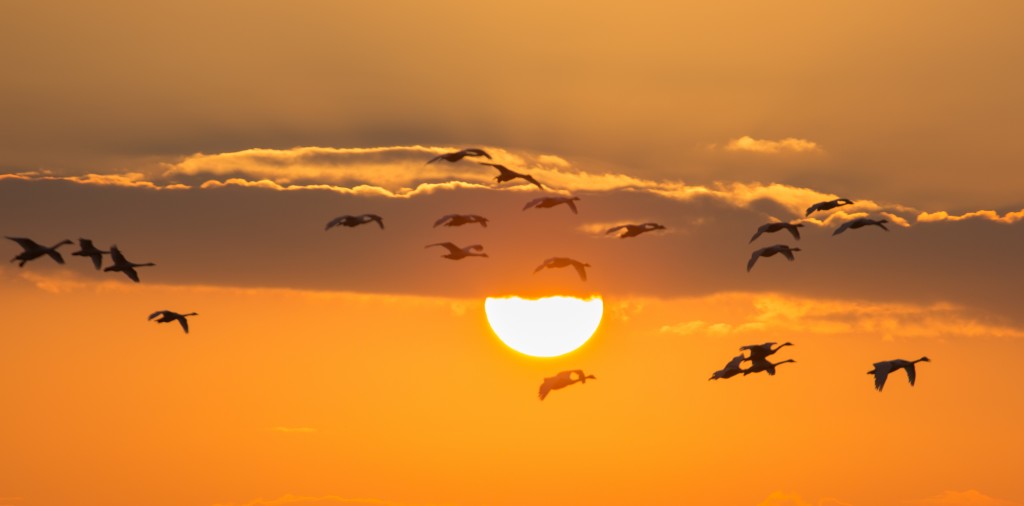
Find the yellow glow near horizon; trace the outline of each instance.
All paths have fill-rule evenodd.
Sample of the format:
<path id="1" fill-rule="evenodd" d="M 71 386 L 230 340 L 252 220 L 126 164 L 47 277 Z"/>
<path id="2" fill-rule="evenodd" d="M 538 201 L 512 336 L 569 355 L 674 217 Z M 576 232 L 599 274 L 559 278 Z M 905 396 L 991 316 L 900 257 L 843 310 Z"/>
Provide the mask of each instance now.
<path id="1" fill-rule="evenodd" d="M 598 295 L 586 300 L 574 297 L 560 296 L 545 297 L 537 299 L 525 299 L 513 296 L 498 298 L 488 297 L 485 301 L 485 312 L 492 330 L 507 346 L 521 353 L 538 357 L 552 357 L 562 355 L 577 349 L 589 340 L 599 325 L 603 315 L 603 301 Z"/>

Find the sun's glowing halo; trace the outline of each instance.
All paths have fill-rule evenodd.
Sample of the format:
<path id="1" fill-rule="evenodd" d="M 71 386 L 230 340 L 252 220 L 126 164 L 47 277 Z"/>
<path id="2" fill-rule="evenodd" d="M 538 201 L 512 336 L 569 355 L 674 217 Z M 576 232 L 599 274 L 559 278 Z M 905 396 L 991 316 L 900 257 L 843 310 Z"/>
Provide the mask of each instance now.
<path id="1" fill-rule="evenodd" d="M 489 324 L 496 335 L 509 347 L 524 354 L 540 357 L 554 357 L 573 351 L 588 341 L 599 325 L 603 314 L 603 301 L 598 295 L 585 299 L 563 296 L 556 296 L 528 299 L 513 297 L 488 297 L 485 301 L 485 311 Z"/>

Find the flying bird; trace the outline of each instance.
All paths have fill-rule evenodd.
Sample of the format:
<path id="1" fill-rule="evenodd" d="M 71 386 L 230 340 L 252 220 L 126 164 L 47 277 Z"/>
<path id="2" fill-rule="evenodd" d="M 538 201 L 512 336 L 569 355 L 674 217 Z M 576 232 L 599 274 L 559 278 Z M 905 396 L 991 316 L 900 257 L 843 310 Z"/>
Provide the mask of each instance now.
<path id="1" fill-rule="evenodd" d="M 467 224 L 478 223 L 487 228 L 488 219 L 479 215 L 463 214 L 448 214 L 438 219 L 433 226 L 436 227 L 442 224 L 449 227 L 456 226 L 461 226 Z"/>
<path id="2" fill-rule="evenodd" d="M 454 163 L 468 156 L 471 157 L 478 157 L 482 156 L 491 159 L 491 156 L 481 149 L 469 148 L 455 152 L 445 153 L 437 156 L 428 161 L 427 164 L 431 164 L 439 160 L 443 160 Z"/>
<path id="3" fill-rule="evenodd" d="M 550 208 L 562 204 L 566 204 L 571 209 L 574 214 L 577 214 L 577 208 L 573 202 L 577 200 L 582 200 L 578 197 L 540 197 L 529 202 L 524 206 L 523 211 L 532 207 L 543 208 Z"/>
<path id="4" fill-rule="evenodd" d="M 740 367 L 743 360 L 745 359 L 742 353 L 735 357 L 720 370 L 713 373 L 709 380 L 728 379 L 744 371 Z"/>
<path id="5" fill-rule="evenodd" d="M 635 237 L 643 233 L 660 229 L 665 229 L 666 227 L 657 223 L 649 222 L 650 223 L 636 224 L 629 224 L 612 227 L 606 231 L 606 235 L 611 234 L 619 230 L 625 229 L 625 232 L 619 235 L 619 238 L 625 239 L 623 238 Z"/>
<path id="6" fill-rule="evenodd" d="M 94 246 L 91 240 L 79 238 L 79 242 L 80 246 L 79 250 L 72 253 L 71 254 L 75 256 L 89 257 L 92 261 L 97 271 L 100 270 L 102 266 L 102 255 L 111 253 L 108 251 L 104 251 L 100 250 Z"/>
<path id="7" fill-rule="evenodd" d="M 189 332 L 187 317 L 198 315 L 198 313 L 192 312 L 193 313 L 181 314 L 167 310 L 160 310 L 149 315 L 148 320 L 152 320 L 158 316 L 161 317 L 155 320 L 158 323 L 165 323 L 173 321 L 178 321 L 186 334 Z"/>
<path id="8" fill-rule="evenodd" d="M 752 361 L 762 359 L 762 360 L 778 351 L 785 346 L 792 346 L 792 343 L 788 342 L 784 343 L 773 349 L 772 350 L 772 345 L 777 344 L 774 342 L 770 342 L 757 345 L 751 345 L 743 346 L 739 348 L 741 351 L 748 350 L 751 357 L 744 359 Z"/>
<path id="9" fill-rule="evenodd" d="M 779 253 L 783 254 L 789 261 L 793 261 L 795 258 L 792 252 L 800 251 L 800 248 L 792 248 L 786 245 L 779 244 L 763 248 L 762 248 L 753 252 L 747 266 L 747 270 L 749 273 L 759 257 L 769 257 Z"/>
<path id="10" fill-rule="evenodd" d="M 544 189 L 543 185 L 530 175 L 516 172 L 509 169 L 503 165 L 484 162 L 477 162 L 482 165 L 491 166 L 498 170 L 499 174 L 495 178 L 496 182 L 500 183 L 512 180 L 516 178 L 521 178 L 535 185 L 540 189 Z"/>
<path id="11" fill-rule="evenodd" d="M 844 198 L 841 198 L 830 201 L 820 202 L 809 207 L 806 211 L 805 217 L 816 211 L 827 211 L 841 206 L 854 204 L 854 201 Z"/>
<path id="12" fill-rule="evenodd" d="M 751 238 L 748 244 L 751 243 L 764 233 L 773 233 L 784 229 L 790 232 L 796 240 L 800 240 L 800 234 L 798 228 L 804 226 L 802 223 L 794 224 L 783 222 L 772 222 L 760 226 L 756 232 Z"/>
<path id="13" fill-rule="evenodd" d="M 882 391 L 889 374 L 899 369 L 905 369 L 911 386 L 914 386 L 916 378 L 915 364 L 918 362 L 931 362 L 928 357 L 924 356 L 918 360 L 910 361 L 899 359 L 874 363 L 874 369 L 866 373 L 875 375 L 875 388 L 880 392 Z"/>
<path id="14" fill-rule="evenodd" d="M 574 267 L 583 281 L 587 281 L 586 267 L 590 267 L 590 264 L 584 263 L 570 258 L 560 257 L 554 257 L 547 259 L 535 269 L 534 274 L 545 268 L 560 268 L 570 266 L 570 265 Z"/>
<path id="15" fill-rule="evenodd" d="M 22 247 L 23 251 L 10 260 L 12 262 L 20 260 L 18 266 L 23 267 L 26 262 L 40 257 L 44 255 L 48 255 L 56 262 L 60 264 L 65 264 L 64 259 L 56 249 L 66 244 L 73 244 L 72 240 L 64 240 L 57 244 L 51 247 L 46 247 L 39 244 L 28 238 L 20 238 L 5 236 L 7 238 L 17 243 Z"/>
<path id="16" fill-rule="evenodd" d="M 337 226 L 353 227 L 365 224 L 375 220 L 382 230 L 384 227 L 381 216 L 373 214 L 364 214 L 356 216 L 350 215 L 345 215 L 334 218 L 326 224 L 325 231 Z"/>
<path id="17" fill-rule="evenodd" d="M 155 266 L 155 263 L 134 263 L 127 260 L 120 251 L 116 245 L 111 247 L 110 254 L 114 264 L 102 270 L 105 272 L 113 271 L 114 272 L 122 272 L 135 282 L 140 282 L 137 272 L 135 271 L 135 267 Z"/>
<path id="18" fill-rule="evenodd" d="M 796 361 L 792 359 L 783 360 L 777 363 L 772 363 L 765 359 L 756 359 L 758 360 L 753 360 L 751 366 L 743 371 L 744 376 L 753 373 L 762 372 L 766 372 L 770 375 L 775 375 L 776 369 L 775 371 L 776 366 L 790 362 L 795 363 Z"/>
<path id="19" fill-rule="evenodd" d="M 545 378 L 539 390 L 539 399 L 543 401 L 551 390 L 555 390 L 560 389 L 578 382 L 585 384 L 587 379 L 597 379 L 592 375 L 584 375 L 583 370 L 573 370 L 571 371 L 563 371 L 552 377 Z M 576 379 L 573 379 L 573 374 L 577 375 Z"/>
<path id="20" fill-rule="evenodd" d="M 488 257 L 488 254 L 482 252 L 484 246 L 477 244 L 468 246 L 461 248 L 450 242 L 430 244 L 424 247 L 427 248 L 434 246 L 441 246 L 447 249 L 449 253 L 445 255 L 442 255 L 442 257 L 454 260 L 458 260 L 471 256 Z"/>
<path id="21" fill-rule="evenodd" d="M 859 217 L 844 223 L 833 232 L 833 236 L 837 235 L 848 229 L 857 229 L 865 226 L 874 225 L 879 227 L 886 231 L 889 230 L 883 225 L 889 221 L 885 219 L 875 220 L 863 217 Z"/>

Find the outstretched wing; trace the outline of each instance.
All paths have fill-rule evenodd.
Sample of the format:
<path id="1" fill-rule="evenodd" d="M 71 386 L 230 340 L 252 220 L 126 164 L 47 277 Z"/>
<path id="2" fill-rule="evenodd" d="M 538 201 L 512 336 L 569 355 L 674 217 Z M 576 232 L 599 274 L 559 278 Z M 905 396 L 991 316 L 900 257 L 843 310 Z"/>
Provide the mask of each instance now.
<path id="1" fill-rule="evenodd" d="M 179 316 L 177 319 L 181 325 L 186 335 L 189 331 L 187 320 L 184 316 Z"/>
<path id="2" fill-rule="evenodd" d="M 551 378 L 546 378 L 542 384 L 539 389 L 539 398 L 542 402 L 551 390 Z"/>
<path id="3" fill-rule="evenodd" d="M 888 375 L 891 371 L 893 365 L 889 362 L 880 362 L 874 364 L 875 388 L 880 392 L 882 391 Z"/>
<path id="4" fill-rule="evenodd" d="M 628 225 L 622 225 L 614 227 L 613 227 L 609 229 L 606 231 L 606 235 L 609 234 L 613 233 L 619 230 L 626 229 Z"/>
<path id="5" fill-rule="evenodd" d="M 916 378 L 916 371 L 914 363 L 909 363 L 905 368 L 911 386 L 914 386 Z"/>
<path id="6" fill-rule="evenodd" d="M 483 246 L 479 244 L 475 244 L 473 245 L 467 246 L 462 250 L 467 252 L 470 251 L 478 251 L 478 252 L 483 250 Z"/>
<path id="7" fill-rule="evenodd" d="M 128 263 L 127 261 L 116 245 L 111 247 L 110 254 L 115 264 L 123 264 Z"/>
<path id="8" fill-rule="evenodd" d="M 884 224 L 880 222 L 876 222 L 875 224 L 883 229 L 883 230 L 888 231 L 888 229 Z"/>
<path id="9" fill-rule="evenodd" d="M 761 255 L 765 249 L 762 248 L 752 253 L 751 257 L 747 265 L 747 270 L 749 273 L 757 260 Z"/>
<path id="10" fill-rule="evenodd" d="M 819 210 L 821 207 L 822 203 L 817 203 L 807 208 L 805 215 L 805 217 L 808 216 L 815 211 Z"/>
<path id="11" fill-rule="evenodd" d="M 585 281 L 587 280 L 587 276 L 586 272 L 585 267 L 582 263 L 578 262 L 574 262 L 573 264 L 581 279 L 581 280 Z"/>
<path id="12" fill-rule="evenodd" d="M 545 200 L 545 198 L 544 197 L 540 197 L 532 200 L 527 203 L 523 208 L 523 210 L 533 207 L 539 204 Z"/>
<path id="13" fill-rule="evenodd" d="M 794 261 L 795 259 L 792 250 L 788 249 L 780 249 L 782 250 L 778 250 L 790 261 Z"/>
<path id="14" fill-rule="evenodd" d="M 748 241 L 748 244 L 751 243 L 764 233 L 769 226 L 771 224 L 767 224 L 759 227 L 755 234 L 751 237 L 750 241 Z"/>
<path id="15" fill-rule="evenodd" d="M 161 310 L 153 313 L 147 318 L 147 320 L 151 320 L 162 314 L 163 314 L 167 311 L 165 310 Z"/>
<path id="16" fill-rule="evenodd" d="M 556 258 L 554 257 L 547 259 L 539 266 L 535 269 L 534 273 L 538 272 L 543 269 L 549 266 L 549 264 Z"/>
<path id="17" fill-rule="evenodd" d="M 578 211 L 576 206 L 574 202 L 574 200 L 570 199 L 566 201 L 566 203 L 570 209 L 571 209 L 574 214 L 578 214 Z"/>
<path id="18" fill-rule="evenodd" d="M 382 230 L 384 227 L 383 221 L 381 216 L 374 214 L 366 214 L 362 216 L 363 223 L 367 223 L 370 221 L 376 221 Z"/>
<path id="19" fill-rule="evenodd" d="M 854 221 L 849 221 L 845 223 L 844 223 L 834 231 L 832 235 L 834 236 L 844 232 L 846 230 L 857 220 L 852 220 Z"/>
<path id="20" fill-rule="evenodd" d="M 25 250 L 42 248 L 39 244 L 30 239 L 26 238 L 18 238 L 6 236 L 5 237 L 19 244 Z"/>
<path id="21" fill-rule="evenodd" d="M 795 226 L 790 225 L 785 227 L 793 236 L 796 240 L 800 240 L 800 236 L 799 229 Z"/>
<path id="22" fill-rule="evenodd" d="M 482 149 L 474 148 L 469 148 L 462 151 L 465 155 L 470 156 L 483 156 L 489 159 L 492 157 Z"/>
<path id="23" fill-rule="evenodd" d="M 141 282 L 138 275 L 134 268 L 130 267 L 126 267 L 123 271 L 126 275 L 136 283 Z"/>
<path id="24" fill-rule="evenodd" d="M 333 227 L 341 225 L 349 215 L 340 216 L 333 219 L 328 222 L 325 227 L 325 231 Z"/>
<path id="25" fill-rule="evenodd" d="M 537 186 L 538 188 L 543 190 L 544 188 L 542 184 L 530 175 L 522 175 L 519 177 L 521 177 L 525 180 Z"/>
<path id="26" fill-rule="evenodd" d="M 455 254 L 462 253 L 462 249 L 458 247 L 454 244 L 450 242 L 446 242 L 442 243 L 436 243 L 425 246 L 427 248 L 434 246 L 441 246 L 447 249 L 450 253 Z"/>
<path id="27" fill-rule="evenodd" d="M 436 220 L 433 226 L 436 228 L 436 227 L 457 216 L 456 214 L 448 214 Z"/>

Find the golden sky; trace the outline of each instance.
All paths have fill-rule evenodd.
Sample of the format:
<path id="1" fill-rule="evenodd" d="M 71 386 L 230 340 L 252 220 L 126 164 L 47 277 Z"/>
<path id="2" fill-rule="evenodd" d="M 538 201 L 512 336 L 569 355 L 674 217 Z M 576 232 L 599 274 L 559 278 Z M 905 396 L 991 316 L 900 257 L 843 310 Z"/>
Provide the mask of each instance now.
<path id="1" fill-rule="evenodd" d="M 0 265 L 0 401 L 0 506 L 368 506 L 597 505 L 824 506 L 1024 506 L 1016 462 L 1023 451 L 1024 373 L 1014 359 L 1024 352 L 1024 320 L 1019 309 L 1024 206 L 1018 140 L 1024 132 L 1020 2 L 736 2 L 607 4 L 602 2 L 323 2 L 6 2 L 0 32 L 0 234 L 47 244 L 90 237 L 103 249 L 116 243 L 130 260 L 158 265 L 139 269 L 142 283 L 99 271 L 64 247 L 65 266 L 46 259 Z M 482 308 L 488 296 L 603 296 L 605 319 L 589 343 L 562 358 L 534 359 L 506 348 L 490 330 Z M 707 380 L 746 344 L 791 340 L 778 374 Z M 434 155 L 466 147 L 485 148 L 499 164 L 531 174 L 548 187 L 493 182 L 496 171 L 470 160 L 426 164 Z M 876 361 L 925 356 L 914 388 L 898 372 L 879 394 L 866 373 Z M 536 398 L 544 377 L 579 367 L 599 379 Z M 752 251 L 779 242 L 801 247 L 795 262 L 763 257 L 749 274 L 744 268 Z M 490 257 L 452 262 L 425 244 L 483 244 Z M 772 220 L 804 220 L 799 243 L 783 232 L 748 242 L 758 226 Z M 590 262 L 586 283 L 567 270 L 532 271 L 553 255 Z M 652 221 L 668 229 L 624 241 L 603 233 L 611 226 Z M 196 313 L 189 332 L 145 320 L 159 308 Z M 522 210 L 526 202 L 544 195 L 580 196 L 578 215 L 564 208 Z M 335 215 L 380 214 L 386 227 L 323 228 Z M 433 228 L 435 219 L 450 213 L 484 214 L 489 227 Z M 854 217 L 887 218 L 889 232 L 870 227 L 831 236 L 836 227 Z M 805 218 L 808 205 L 841 197 L 857 203 Z M 20 250 L 3 240 L 8 259 Z"/>

